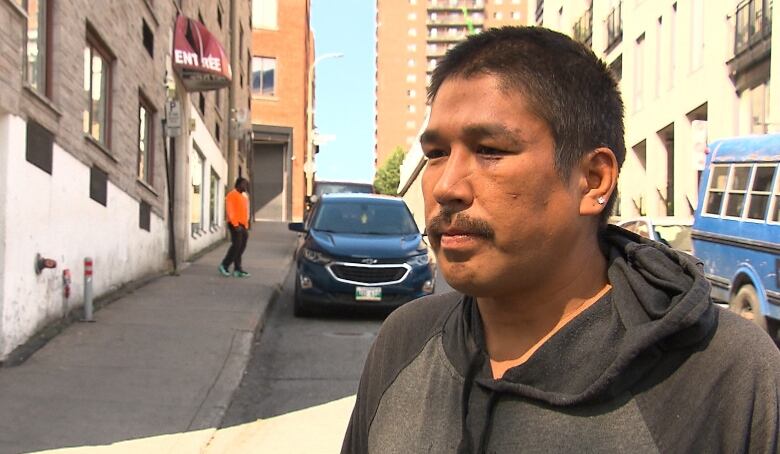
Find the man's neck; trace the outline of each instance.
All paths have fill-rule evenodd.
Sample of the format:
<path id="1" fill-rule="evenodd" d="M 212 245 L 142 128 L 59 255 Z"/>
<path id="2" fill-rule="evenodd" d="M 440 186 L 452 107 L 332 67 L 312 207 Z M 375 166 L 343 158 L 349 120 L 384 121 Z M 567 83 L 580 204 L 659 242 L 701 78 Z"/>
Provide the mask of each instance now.
<path id="1" fill-rule="evenodd" d="M 586 254 L 587 260 L 580 263 L 570 263 L 567 269 L 562 269 L 532 288 L 520 289 L 514 294 L 500 297 L 478 297 L 477 302 L 484 327 L 486 343 L 489 355 L 493 359 L 499 361 L 520 358 L 532 349 L 538 348 L 538 343 L 569 321 L 569 316 L 578 311 L 583 304 L 592 304 L 604 292 L 608 282 L 606 275 L 607 260 L 596 248 L 595 253 Z"/>

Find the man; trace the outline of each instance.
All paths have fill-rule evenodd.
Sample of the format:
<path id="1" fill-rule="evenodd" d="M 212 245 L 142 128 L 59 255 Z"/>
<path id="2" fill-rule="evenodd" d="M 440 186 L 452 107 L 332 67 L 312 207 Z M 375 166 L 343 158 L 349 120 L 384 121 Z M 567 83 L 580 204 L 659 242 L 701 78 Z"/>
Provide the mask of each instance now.
<path id="1" fill-rule="evenodd" d="M 248 198 L 244 195 L 247 192 L 249 183 L 246 179 L 239 177 L 235 183 L 235 189 L 230 191 L 226 197 L 226 212 L 229 230 L 231 237 L 231 245 L 225 257 L 219 267 L 219 272 L 224 276 L 230 276 L 230 265 L 234 264 L 233 276 L 238 277 L 250 277 L 249 273 L 243 270 L 241 262 L 242 256 L 247 244 L 249 223 L 249 213 Z"/>
<path id="2" fill-rule="evenodd" d="M 606 223 L 615 198 L 618 170 L 624 159 L 623 106 L 618 89 L 606 66 L 589 50 L 564 35 L 537 27 L 491 29 L 468 39 L 447 53 L 434 71 L 429 92 L 432 113 L 421 143 L 428 160 L 422 182 L 428 235 L 444 277 L 458 293 L 427 297 L 402 307 L 386 320 L 369 354 L 342 452 L 444 453 L 579 452 L 778 452 L 780 356 L 769 337 L 749 322 L 710 303 L 709 286 L 693 259 Z"/>

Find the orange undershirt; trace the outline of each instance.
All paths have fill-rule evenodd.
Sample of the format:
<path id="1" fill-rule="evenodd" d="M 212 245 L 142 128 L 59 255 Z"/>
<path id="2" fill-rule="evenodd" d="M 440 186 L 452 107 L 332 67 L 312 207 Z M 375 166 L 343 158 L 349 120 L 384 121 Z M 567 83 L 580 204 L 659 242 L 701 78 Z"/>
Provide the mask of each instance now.
<path id="1" fill-rule="evenodd" d="M 595 296 L 585 301 L 574 311 L 565 315 L 551 331 L 541 339 L 519 358 L 502 361 L 490 360 L 491 367 L 494 379 L 499 380 L 508 369 L 522 364 L 528 360 L 533 354 L 537 350 L 551 337 L 573 319 L 595 303 L 612 288 L 608 282 L 605 287 L 600 290 Z"/>

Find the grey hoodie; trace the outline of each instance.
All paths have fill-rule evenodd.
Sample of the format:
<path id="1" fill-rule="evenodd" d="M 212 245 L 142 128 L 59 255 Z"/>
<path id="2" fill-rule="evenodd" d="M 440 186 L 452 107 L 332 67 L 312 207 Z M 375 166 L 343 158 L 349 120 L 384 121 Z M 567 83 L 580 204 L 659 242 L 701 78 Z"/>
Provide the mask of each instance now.
<path id="1" fill-rule="evenodd" d="M 771 339 L 754 325 L 710 303 L 709 286 L 693 259 L 618 228 L 609 227 L 602 237 L 609 262 L 608 276 L 613 289 L 544 343 L 526 363 L 508 370 L 502 379 L 493 380 L 485 348 L 481 319 L 473 298 L 455 293 L 424 298 L 398 309 L 385 321 L 367 359 L 342 453 L 623 452 L 727 452 L 778 453 L 780 428 L 780 354 Z"/>

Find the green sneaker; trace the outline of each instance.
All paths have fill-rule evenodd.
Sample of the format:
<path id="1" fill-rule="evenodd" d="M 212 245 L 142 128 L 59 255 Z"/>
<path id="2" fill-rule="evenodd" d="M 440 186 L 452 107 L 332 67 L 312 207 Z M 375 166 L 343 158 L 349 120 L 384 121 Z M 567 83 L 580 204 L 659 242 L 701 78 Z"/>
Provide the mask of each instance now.
<path id="1" fill-rule="evenodd" d="M 219 273 L 223 276 L 230 276 L 231 274 L 224 266 L 220 264 L 219 268 L 218 266 Z"/>
<path id="2" fill-rule="evenodd" d="M 236 270 L 238 271 L 234 271 L 233 276 L 236 277 L 241 278 L 250 277 L 250 273 L 247 272 L 242 270 Z"/>

